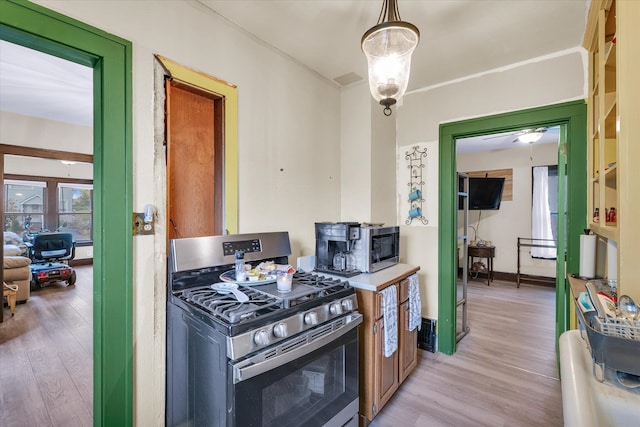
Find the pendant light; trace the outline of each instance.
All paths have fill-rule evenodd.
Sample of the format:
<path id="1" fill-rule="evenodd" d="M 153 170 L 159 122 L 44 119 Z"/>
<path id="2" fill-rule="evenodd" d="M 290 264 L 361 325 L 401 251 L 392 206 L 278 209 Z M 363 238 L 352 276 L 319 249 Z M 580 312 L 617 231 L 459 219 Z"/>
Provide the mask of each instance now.
<path id="1" fill-rule="evenodd" d="M 367 58 L 368 66 L 369 84 L 372 95 L 384 107 L 384 113 L 387 117 L 392 113 L 390 106 L 395 104 L 398 99 L 402 97 L 406 90 L 410 72 L 411 56 L 419 41 L 419 30 L 412 24 L 401 20 L 398 8 L 397 0 L 384 0 L 381 12 L 376 25 L 368 30 L 361 39 L 361 48 Z"/>

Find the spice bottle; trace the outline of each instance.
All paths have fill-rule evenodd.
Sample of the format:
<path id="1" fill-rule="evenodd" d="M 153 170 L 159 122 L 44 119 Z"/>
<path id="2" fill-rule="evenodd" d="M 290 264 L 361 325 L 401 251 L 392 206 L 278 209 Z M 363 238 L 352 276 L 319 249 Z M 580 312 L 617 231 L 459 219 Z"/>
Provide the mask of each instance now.
<path id="1" fill-rule="evenodd" d="M 609 211 L 609 216 L 608 221 L 611 222 L 616 222 L 617 218 L 616 209 L 615 207 L 611 207 Z"/>
<path id="2" fill-rule="evenodd" d="M 594 210 L 593 217 L 593 221 L 595 222 L 599 222 L 599 208 L 595 208 Z"/>

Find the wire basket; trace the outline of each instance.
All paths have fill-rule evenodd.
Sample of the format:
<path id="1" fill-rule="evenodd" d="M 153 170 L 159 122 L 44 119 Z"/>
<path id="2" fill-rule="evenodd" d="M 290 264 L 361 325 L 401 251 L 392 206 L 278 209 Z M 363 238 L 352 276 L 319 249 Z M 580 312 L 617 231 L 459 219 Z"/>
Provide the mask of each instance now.
<path id="1" fill-rule="evenodd" d="M 635 375 L 640 375 L 640 338 L 640 326 L 636 320 L 633 327 L 629 324 L 621 324 L 623 320 L 610 318 L 604 319 L 598 318 L 595 311 L 583 312 L 576 299 L 576 310 L 582 335 L 589 345 L 593 362 L 593 374 L 598 381 L 604 381 L 604 368 L 610 368 L 622 372 Z M 599 375 L 596 370 L 596 365 L 601 368 Z M 626 338 L 625 334 L 634 338 Z"/>
<path id="2" fill-rule="evenodd" d="M 600 328 L 600 332 L 606 335 L 632 340 L 640 341 L 640 321 L 634 321 L 622 318 L 612 318 L 608 317 L 604 319 L 596 318 L 597 324 Z"/>

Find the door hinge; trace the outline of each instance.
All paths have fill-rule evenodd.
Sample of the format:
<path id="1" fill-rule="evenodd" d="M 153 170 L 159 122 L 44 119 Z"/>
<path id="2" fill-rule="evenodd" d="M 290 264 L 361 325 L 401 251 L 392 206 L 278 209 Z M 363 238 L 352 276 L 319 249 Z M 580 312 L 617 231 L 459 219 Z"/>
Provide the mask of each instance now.
<path id="1" fill-rule="evenodd" d="M 378 325 L 374 324 L 372 330 L 373 328 L 373 334 L 376 334 L 377 332 L 377 326 Z"/>
<path id="2" fill-rule="evenodd" d="M 375 415 L 376 413 L 376 405 L 374 404 L 372 404 L 372 415 Z"/>

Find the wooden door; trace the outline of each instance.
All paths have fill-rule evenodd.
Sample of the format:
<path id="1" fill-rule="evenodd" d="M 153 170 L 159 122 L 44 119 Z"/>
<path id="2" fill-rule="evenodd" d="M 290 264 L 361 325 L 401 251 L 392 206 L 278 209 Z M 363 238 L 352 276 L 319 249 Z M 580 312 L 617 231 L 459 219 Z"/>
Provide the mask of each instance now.
<path id="1" fill-rule="evenodd" d="M 222 234 L 223 214 L 222 200 L 223 162 L 222 120 L 223 108 L 223 98 L 217 95 L 174 80 L 167 80 L 166 87 L 167 101 L 166 105 L 167 143 L 167 239 Z"/>

